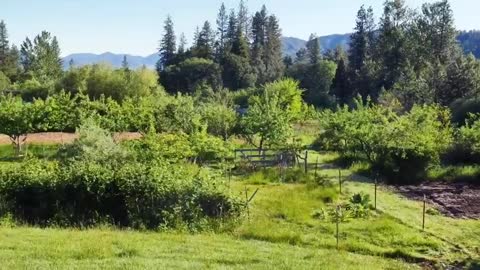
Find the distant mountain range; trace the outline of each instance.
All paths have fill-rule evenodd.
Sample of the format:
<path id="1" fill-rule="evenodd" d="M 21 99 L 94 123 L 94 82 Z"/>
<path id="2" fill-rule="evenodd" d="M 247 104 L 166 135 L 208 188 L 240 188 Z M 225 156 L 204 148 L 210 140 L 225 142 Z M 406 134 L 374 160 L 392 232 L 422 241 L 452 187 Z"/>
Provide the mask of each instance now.
<path id="1" fill-rule="evenodd" d="M 121 67 L 124 55 L 107 52 L 99 55 L 98 54 L 84 53 L 71 54 L 63 58 L 64 67 L 68 68 L 70 61 L 73 59 L 75 65 L 80 66 L 104 62 L 109 63 L 115 67 Z M 458 39 L 466 52 L 472 52 L 478 58 L 480 58 L 480 33 L 477 31 L 471 31 L 469 32 L 461 32 Z M 350 40 L 350 34 L 337 34 L 333 35 L 323 36 L 319 38 L 321 47 L 323 51 L 334 49 L 338 46 L 347 47 Z M 131 68 L 138 68 L 144 66 L 148 68 L 154 68 L 159 58 L 158 54 L 155 53 L 144 57 L 144 56 L 125 55 Z M 283 37 L 282 39 L 284 55 L 295 56 L 297 51 L 306 46 L 307 41 L 305 40 L 293 37 Z"/>

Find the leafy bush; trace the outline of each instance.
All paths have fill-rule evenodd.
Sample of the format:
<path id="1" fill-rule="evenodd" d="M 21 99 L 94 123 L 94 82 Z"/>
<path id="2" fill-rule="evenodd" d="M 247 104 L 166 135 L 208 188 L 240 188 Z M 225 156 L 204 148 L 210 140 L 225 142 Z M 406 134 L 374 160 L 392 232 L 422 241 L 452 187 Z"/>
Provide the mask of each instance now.
<path id="1" fill-rule="evenodd" d="M 469 119 L 467 119 L 465 126 L 459 128 L 457 134 L 455 142 L 454 150 L 457 154 L 455 160 L 465 163 L 476 163 L 480 162 L 480 115 L 470 115 Z"/>
<path id="2" fill-rule="evenodd" d="M 105 222 L 124 227 L 155 229 L 161 227 L 173 228 L 183 226 L 193 229 L 211 218 L 235 217 L 241 209 L 239 202 L 225 194 L 215 181 L 204 174 L 194 174 L 180 166 L 161 164 L 154 166 L 138 163 L 125 164 L 114 168 L 89 161 L 77 161 L 61 167 L 56 163 L 49 163 L 36 160 L 29 160 L 17 168 L 13 167 L 0 172 L 0 195 L 6 202 L 6 211 L 18 221 L 30 224 L 48 225 L 53 224 L 65 226 L 93 226 Z"/>
<path id="3" fill-rule="evenodd" d="M 217 161 L 221 161 L 231 156 L 233 152 L 232 145 L 228 142 L 226 142 L 219 138 L 209 135 L 205 132 L 200 132 L 190 135 L 180 133 L 162 134 L 148 133 L 143 139 L 126 143 L 136 155 L 137 160 L 141 162 L 156 161 L 166 161 L 172 163 L 184 162 L 188 160 L 199 163 Z"/>
<path id="4" fill-rule="evenodd" d="M 109 132 L 99 127 L 93 119 L 86 119 L 85 121 L 78 130 L 79 138 L 75 140 L 73 144 L 64 146 L 59 152 L 59 155 L 66 161 L 79 160 L 96 163 L 102 165 L 109 165 L 123 163 L 125 162 L 128 154 L 121 146 L 116 143 Z"/>
<path id="5" fill-rule="evenodd" d="M 446 109 L 435 106 L 414 106 L 410 112 L 400 115 L 394 112 L 389 108 L 378 106 L 363 105 L 358 101 L 356 110 L 350 110 L 346 107 L 342 108 L 335 112 L 329 111 L 322 113 L 321 120 L 323 131 L 319 140 L 324 149 L 339 151 L 343 157 L 351 157 L 368 161 L 374 170 L 379 172 L 386 176 L 389 181 L 401 184 L 417 181 L 424 177 L 429 167 L 440 163 L 440 155 L 445 152 L 453 140 L 449 114 Z"/>

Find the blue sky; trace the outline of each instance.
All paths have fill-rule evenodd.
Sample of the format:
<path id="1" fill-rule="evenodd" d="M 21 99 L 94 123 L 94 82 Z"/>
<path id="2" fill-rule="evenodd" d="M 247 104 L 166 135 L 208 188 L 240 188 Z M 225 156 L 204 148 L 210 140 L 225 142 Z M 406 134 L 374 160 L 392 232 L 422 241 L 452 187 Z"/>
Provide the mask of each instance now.
<path id="1" fill-rule="evenodd" d="M 184 32 L 189 40 L 192 36 L 195 28 L 206 20 L 214 23 L 219 6 L 223 1 L 228 8 L 237 7 L 238 0 L 90 0 L 1 0 L 0 16 L 7 24 L 11 41 L 18 45 L 28 36 L 32 37 L 43 30 L 47 30 L 58 37 L 62 50 L 62 55 L 80 52 L 102 53 L 108 51 L 116 53 L 125 53 L 137 55 L 147 55 L 155 52 L 162 33 L 163 22 L 168 14 L 173 17 L 177 34 Z M 284 36 L 291 36 L 307 39 L 310 33 L 321 35 L 350 32 L 353 27 L 357 10 L 363 4 L 374 7 L 376 17 L 380 16 L 383 0 L 247 0 L 251 12 L 259 10 L 264 3 L 268 10 L 279 17 Z M 477 16 L 480 9 L 480 0 L 450 0 L 454 11 L 457 29 L 480 29 L 480 20 Z M 419 8 L 424 1 L 415 0 L 406 0 L 410 7 Z"/>

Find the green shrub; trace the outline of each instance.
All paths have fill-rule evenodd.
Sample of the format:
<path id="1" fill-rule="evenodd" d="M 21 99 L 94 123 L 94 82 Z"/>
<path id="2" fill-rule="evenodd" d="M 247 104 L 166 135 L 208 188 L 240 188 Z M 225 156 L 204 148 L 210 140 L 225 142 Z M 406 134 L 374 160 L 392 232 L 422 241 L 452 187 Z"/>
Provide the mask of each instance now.
<path id="1" fill-rule="evenodd" d="M 236 216 L 241 208 L 240 203 L 226 194 L 215 181 L 205 174 L 194 174 L 180 166 L 157 164 L 153 166 L 137 163 L 132 163 L 113 168 L 89 161 L 76 161 L 60 167 L 57 163 L 49 163 L 30 159 L 17 168 L 13 167 L 0 172 L 0 196 L 5 202 L 5 212 L 11 214 L 17 221 L 30 224 L 47 225 L 54 224 L 64 226 L 92 226 L 107 222 L 114 225 L 126 227 L 154 229 L 162 227 L 172 228 L 186 226 L 191 229 L 195 229 L 206 220 Z"/>
<path id="2" fill-rule="evenodd" d="M 87 119 L 78 130 L 79 138 L 75 140 L 73 144 L 66 145 L 59 151 L 59 155 L 64 161 L 79 160 L 93 162 L 103 165 L 108 165 L 122 163 L 127 161 L 128 152 L 115 142 L 111 134 L 107 131 L 99 127 L 97 123 L 92 119 Z"/>
<path id="3" fill-rule="evenodd" d="M 476 163 L 480 162 L 480 115 L 470 115 L 466 122 L 465 126 L 460 127 L 457 132 L 456 137 L 455 144 L 451 153 L 450 154 L 450 161 L 453 163 Z"/>

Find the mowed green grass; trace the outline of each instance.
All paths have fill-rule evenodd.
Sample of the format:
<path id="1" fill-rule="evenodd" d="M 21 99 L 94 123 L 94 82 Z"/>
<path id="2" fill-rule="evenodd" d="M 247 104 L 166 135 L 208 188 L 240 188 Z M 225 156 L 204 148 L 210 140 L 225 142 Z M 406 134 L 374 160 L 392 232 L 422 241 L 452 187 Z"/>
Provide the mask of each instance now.
<path id="1" fill-rule="evenodd" d="M 1 228 L 0 233 L 0 269 L 7 269 L 232 269 L 394 269 L 417 268 L 398 261 L 371 256 L 367 256 L 341 251 L 308 247 L 293 246 L 288 244 L 239 239 L 230 235 L 201 234 L 197 235 L 169 233 L 153 233 L 132 232 L 113 230 L 89 230 L 85 231 L 67 230 L 24 228 Z"/>

